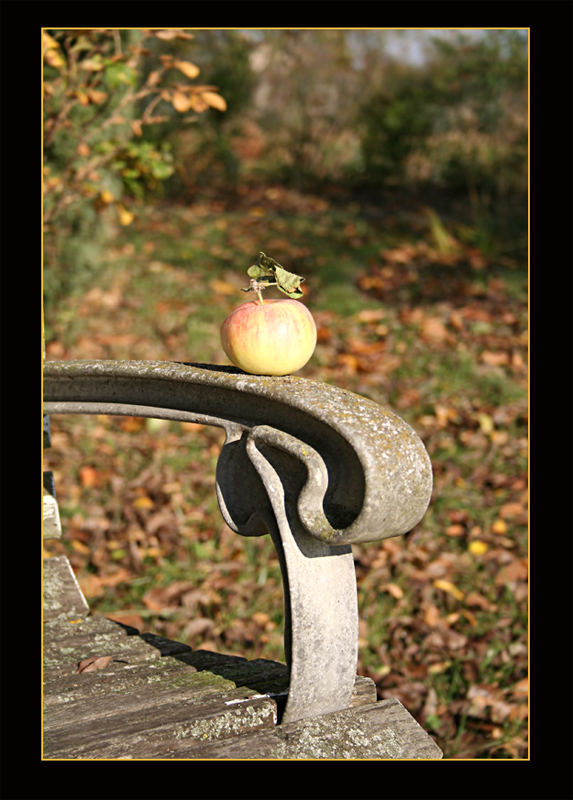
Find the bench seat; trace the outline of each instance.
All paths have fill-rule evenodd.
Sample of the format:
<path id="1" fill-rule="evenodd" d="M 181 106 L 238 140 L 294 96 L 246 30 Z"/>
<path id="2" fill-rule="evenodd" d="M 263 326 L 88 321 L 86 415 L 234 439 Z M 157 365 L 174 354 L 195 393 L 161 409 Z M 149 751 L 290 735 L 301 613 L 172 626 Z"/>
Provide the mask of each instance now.
<path id="1" fill-rule="evenodd" d="M 357 676 L 348 709 L 297 722 L 278 724 L 288 692 L 289 676 L 286 664 L 264 659 L 253 660 L 202 650 L 193 650 L 188 646 L 123 624 L 103 616 L 90 615 L 80 590 L 70 577 L 71 568 L 66 557 L 60 556 L 44 560 L 45 612 L 43 631 L 44 669 L 44 759 L 326 759 L 441 758 L 441 751 L 397 699 L 376 701 L 376 686 L 370 678 Z"/>

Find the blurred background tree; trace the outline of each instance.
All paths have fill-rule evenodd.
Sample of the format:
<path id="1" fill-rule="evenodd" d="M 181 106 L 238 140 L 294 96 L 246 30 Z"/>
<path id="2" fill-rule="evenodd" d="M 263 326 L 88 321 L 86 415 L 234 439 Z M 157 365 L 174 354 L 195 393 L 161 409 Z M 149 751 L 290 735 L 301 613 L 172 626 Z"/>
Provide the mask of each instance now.
<path id="1" fill-rule="evenodd" d="M 528 99 L 527 94 L 528 62 L 527 31 L 489 30 L 480 32 L 271 30 L 267 31 L 198 31 L 193 44 L 207 80 L 218 86 L 229 103 L 225 115 L 208 114 L 183 131 L 174 118 L 168 133 L 176 164 L 174 176 L 168 181 L 171 198 L 191 199 L 206 191 L 221 190 L 227 200 L 254 185 L 278 184 L 304 191 L 360 191 L 380 200 L 388 190 L 425 191 L 431 197 L 466 207 L 478 244 L 488 248 L 494 236 L 521 222 L 527 206 Z"/>
<path id="2" fill-rule="evenodd" d="M 255 79 L 250 64 L 251 44 L 244 34 L 233 30 L 200 30 L 194 32 L 193 50 L 201 64 L 201 74 L 204 82 L 218 87 L 226 102 L 217 109 L 213 104 L 211 112 L 185 119 L 174 113 L 168 113 L 162 122 L 149 131 L 148 138 L 158 146 L 167 143 L 174 155 L 174 170 L 166 190 L 168 198 L 177 201 L 189 201 L 202 192 L 204 186 L 217 186 L 232 196 L 236 193 L 240 178 L 240 153 L 232 145 L 233 138 L 241 131 L 243 117 L 248 116 Z M 188 46 L 185 41 L 176 39 L 169 43 L 169 51 L 174 58 L 187 58 Z M 156 42 L 152 49 L 157 50 L 160 45 Z"/>
<path id="3" fill-rule="evenodd" d="M 185 203 L 216 195 L 228 206 L 255 187 L 275 185 L 334 196 L 366 196 L 377 203 L 395 191 L 414 193 L 441 213 L 455 207 L 465 215 L 467 242 L 492 255 L 501 239 L 526 248 L 528 123 L 527 98 L 528 59 L 527 30 L 458 31 L 238 30 L 64 30 L 44 31 L 45 292 L 55 296 L 80 285 L 100 259 L 99 245 L 115 225 L 129 225 L 138 208 L 149 200 Z"/>
<path id="4" fill-rule="evenodd" d="M 527 206 L 528 104 L 527 92 L 528 68 L 527 40 L 520 30 L 485 31 L 479 38 L 455 31 L 450 37 L 434 36 L 427 40 L 425 61 L 420 66 L 393 61 L 381 72 L 360 107 L 357 118 L 361 138 L 362 168 L 361 181 L 368 186 L 392 185 L 426 190 L 468 205 L 478 245 L 486 251 L 491 248 L 492 237 L 503 234 L 524 220 Z"/>
<path id="5" fill-rule="evenodd" d="M 174 42 L 190 43 L 192 33 L 170 30 L 65 30 L 43 30 L 44 192 L 44 293 L 51 300 L 79 288 L 97 267 L 106 233 L 112 224 L 129 225 L 133 219 L 135 205 L 158 193 L 163 183 L 174 171 L 174 161 L 169 142 L 149 136 L 149 130 L 169 119 L 169 115 L 189 114 L 184 125 L 209 108 L 224 111 L 227 105 L 215 86 L 190 82 L 199 76 L 200 67 L 164 46 Z"/>

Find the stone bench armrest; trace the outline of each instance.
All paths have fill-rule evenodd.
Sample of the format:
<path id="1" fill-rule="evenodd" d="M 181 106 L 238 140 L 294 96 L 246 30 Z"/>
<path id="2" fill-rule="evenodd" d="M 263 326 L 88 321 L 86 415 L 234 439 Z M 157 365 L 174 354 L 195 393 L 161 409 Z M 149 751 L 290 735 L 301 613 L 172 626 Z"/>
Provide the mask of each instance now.
<path id="1" fill-rule="evenodd" d="M 357 591 L 351 544 L 378 540 L 407 533 L 423 518 L 432 493 L 432 466 L 424 445 L 413 429 L 394 412 L 358 395 L 332 385 L 295 376 L 279 377 L 249 375 L 231 367 L 152 361 L 99 361 L 49 361 L 44 363 L 44 414 L 116 414 L 196 422 L 223 427 L 226 437 L 216 467 L 216 492 L 222 515 L 232 530 L 244 536 L 270 534 L 277 550 L 283 577 L 285 601 L 285 652 L 290 671 L 289 694 L 282 721 L 287 722 L 348 708 L 356 676 L 358 637 Z"/>

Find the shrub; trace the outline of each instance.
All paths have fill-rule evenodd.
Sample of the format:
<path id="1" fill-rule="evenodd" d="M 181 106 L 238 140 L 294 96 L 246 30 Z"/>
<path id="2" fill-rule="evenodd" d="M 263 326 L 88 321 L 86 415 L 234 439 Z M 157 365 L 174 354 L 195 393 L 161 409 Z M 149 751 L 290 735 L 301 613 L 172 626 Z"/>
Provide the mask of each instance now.
<path id="1" fill-rule="evenodd" d="M 98 242 L 111 224 L 129 225 L 133 220 L 137 201 L 157 191 L 174 170 L 172 154 L 164 143 L 150 141 L 146 136 L 147 129 L 166 120 L 166 109 L 177 114 L 191 113 L 193 119 L 212 106 L 222 112 L 227 105 L 215 86 L 193 83 L 199 74 L 199 67 L 185 58 L 159 52 L 152 67 L 146 60 L 151 52 L 146 45 L 150 42 L 190 41 L 194 35 L 180 30 L 99 30 L 52 29 L 43 31 L 44 191 L 44 289 L 47 300 L 82 283 L 85 271 L 95 268 Z M 177 76 L 168 86 L 166 77 Z M 148 68 L 143 75 L 144 63 Z"/>

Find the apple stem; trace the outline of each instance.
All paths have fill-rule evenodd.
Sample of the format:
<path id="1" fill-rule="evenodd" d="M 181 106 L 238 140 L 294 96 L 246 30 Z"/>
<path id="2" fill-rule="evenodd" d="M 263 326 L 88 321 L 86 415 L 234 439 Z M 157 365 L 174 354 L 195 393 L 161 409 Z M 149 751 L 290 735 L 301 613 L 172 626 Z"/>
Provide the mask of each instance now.
<path id="1" fill-rule="evenodd" d="M 263 305 L 264 303 L 262 292 L 268 285 L 276 285 L 276 283 L 266 283 L 260 282 L 255 279 L 251 279 L 249 289 L 255 291 L 258 297 L 260 305 Z"/>
<path id="2" fill-rule="evenodd" d="M 262 291 L 270 286 L 278 286 L 278 282 L 265 280 L 266 281 L 258 281 L 252 277 L 249 287 L 243 288 L 242 291 L 246 292 L 255 291 L 258 297 L 259 304 L 263 305 L 264 303 Z"/>

